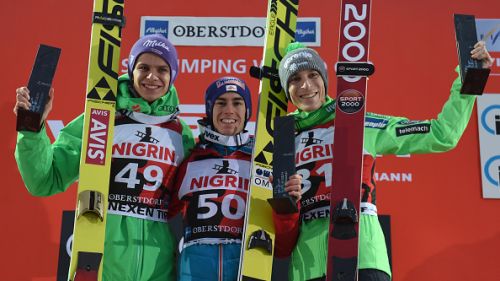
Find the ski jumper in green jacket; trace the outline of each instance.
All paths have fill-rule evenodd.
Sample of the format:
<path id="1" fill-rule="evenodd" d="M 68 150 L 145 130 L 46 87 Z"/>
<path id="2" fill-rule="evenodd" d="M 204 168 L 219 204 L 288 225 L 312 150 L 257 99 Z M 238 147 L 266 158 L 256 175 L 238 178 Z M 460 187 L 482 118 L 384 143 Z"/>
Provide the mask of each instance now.
<path id="1" fill-rule="evenodd" d="M 176 241 L 165 219 L 161 219 L 135 212 L 121 212 L 130 203 L 141 207 L 166 211 L 169 199 L 165 197 L 165 191 L 171 184 L 178 166 L 184 158 L 188 156 L 195 143 L 190 128 L 177 117 L 179 100 L 175 88 L 171 87 L 169 92 L 150 104 L 132 93 L 131 82 L 127 74 L 119 77 L 119 85 L 111 170 L 109 202 L 105 242 L 105 253 L 103 263 L 103 280 L 108 281 L 122 280 L 132 281 L 175 280 L 175 263 Z M 38 132 L 19 132 L 15 154 L 19 169 L 28 191 L 35 196 L 49 196 L 66 190 L 78 177 L 82 140 L 83 114 L 69 123 L 59 134 L 52 145 L 44 127 Z M 163 172 L 163 179 L 158 184 L 156 191 L 150 193 L 150 185 L 147 191 L 142 187 L 146 185 L 142 169 L 146 167 L 160 168 Z M 164 152 L 166 159 L 155 159 L 143 152 L 153 146 Z M 135 186 L 128 186 L 134 167 L 139 168 Z M 136 202 L 124 200 L 127 196 Z M 147 204 L 137 204 L 141 199 L 143 203 L 149 200 Z"/>
<path id="2" fill-rule="evenodd" d="M 296 127 L 298 131 L 296 137 L 296 160 L 297 172 L 303 176 L 303 185 L 300 215 L 292 216 L 282 216 L 274 214 L 277 234 L 276 256 L 291 256 L 289 275 L 290 280 L 308 280 L 324 276 L 326 272 L 330 205 L 329 198 L 331 184 L 325 180 L 325 176 L 331 173 L 330 159 L 332 155 L 335 111 L 335 101 L 328 97 L 326 103 L 319 109 L 310 113 L 298 110 L 292 114 L 296 117 Z M 395 154 L 396 155 L 441 152 L 448 151 L 456 146 L 468 123 L 474 106 L 475 96 L 460 95 L 461 82 L 458 77 L 453 84 L 450 97 L 436 119 L 420 121 L 409 120 L 405 118 L 366 113 L 365 128 L 362 183 L 362 197 L 360 222 L 359 255 L 359 269 L 378 269 L 391 275 L 384 235 L 378 220 L 376 202 L 375 163 L 377 155 Z M 306 146 L 309 138 L 314 138 L 318 144 Z"/>
<path id="3" fill-rule="evenodd" d="M 296 136 L 295 140 L 297 173 L 302 175 L 302 197 L 300 201 L 300 213 L 293 215 L 283 215 L 273 214 L 276 227 L 276 235 L 275 256 L 280 257 L 291 256 L 289 280 L 319 280 L 326 275 L 328 243 L 330 200 L 330 189 L 335 187 L 331 180 L 333 149 L 335 109 L 335 101 L 327 95 L 328 84 L 327 73 L 322 60 L 313 49 L 291 46 L 280 64 L 279 72 L 282 86 L 288 96 L 299 109 L 291 114 L 295 116 Z M 358 268 L 385 272 L 390 279 L 391 273 L 384 237 L 377 215 L 376 197 L 375 166 L 377 155 L 397 155 L 442 152 L 450 150 L 456 146 L 469 121 L 476 96 L 460 95 L 461 81 L 458 77 L 453 83 L 450 96 L 437 118 L 429 120 L 410 120 L 406 118 L 367 113 L 365 119 L 362 183 L 361 190 L 359 250 Z"/>

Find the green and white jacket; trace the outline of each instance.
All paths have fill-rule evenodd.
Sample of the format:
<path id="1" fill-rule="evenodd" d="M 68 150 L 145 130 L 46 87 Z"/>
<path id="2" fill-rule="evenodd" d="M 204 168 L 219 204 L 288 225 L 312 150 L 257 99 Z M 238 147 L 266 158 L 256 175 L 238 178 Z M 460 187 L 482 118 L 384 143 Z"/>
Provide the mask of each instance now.
<path id="1" fill-rule="evenodd" d="M 326 103 L 318 110 L 308 113 L 298 110 L 294 114 L 296 121 L 296 161 L 297 173 L 302 175 L 303 185 L 300 214 L 293 216 L 285 216 L 274 214 L 276 229 L 276 256 L 287 256 L 291 254 L 291 263 L 289 273 L 290 280 L 308 280 L 324 276 L 326 271 L 330 200 L 330 188 L 334 188 L 329 177 L 332 172 L 333 142 L 335 110 L 335 101 L 328 97 Z M 359 250 L 359 269 L 378 269 L 391 275 L 384 236 L 377 217 L 376 197 L 375 164 L 377 155 L 431 153 L 448 151 L 456 146 L 469 121 L 475 100 L 475 96 L 464 95 L 460 94 L 461 83 L 458 77 L 452 85 L 450 97 L 436 119 L 417 121 L 406 118 L 367 113 L 365 120 L 364 153 L 363 166 Z"/>
<path id="2" fill-rule="evenodd" d="M 129 75 L 123 75 L 119 79 L 113 146 L 109 198 L 103 267 L 103 281 L 124 280 L 134 281 L 175 280 L 175 262 L 176 241 L 167 223 L 166 214 L 169 202 L 165 191 L 173 184 L 176 171 L 183 159 L 187 157 L 195 144 L 190 128 L 177 117 L 179 100 L 174 87 L 161 98 L 150 104 L 132 93 Z M 83 113 L 62 129 L 52 145 L 44 127 L 40 132 L 18 132 L 15 155 L 19 170 L 29 192 L 36 196 L 48 196 L 65 191 L 79 176 L 79 167 L 82 141 Z"/>

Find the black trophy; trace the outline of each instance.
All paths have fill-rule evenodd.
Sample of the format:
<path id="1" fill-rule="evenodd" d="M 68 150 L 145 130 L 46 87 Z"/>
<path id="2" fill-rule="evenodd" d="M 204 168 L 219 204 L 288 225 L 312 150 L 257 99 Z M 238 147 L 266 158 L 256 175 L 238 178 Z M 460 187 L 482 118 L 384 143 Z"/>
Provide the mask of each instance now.
<path id="1" fill-rule="evenodd" d="M 475 21 L 475 17 L 472 15 L 467 15 L 455 14 L 454 17 L 456 38 L 460 69 L 460 73 L 462 82 L 462 87 L 460 91 L 463 94 L 481 95 L 483 92 L 491 69 L 486 69 L 482 68 L 482 61 L 471 58 L 471 54 L 470 54 L 478 40 Z"/>
<path id="2" fill-rule="evenodd" d="M 40 126 L 41 120 L 45 107 L 61 51 L 61 49 L 41 44 L 38 50 L 33 68 L 29 79 L 28 86 L 31 105 L 29 110 L 18 108 L 16 128 L 17 131 L 32 131 L 36 132 L 40 130 Z"/>
<path id="3" fill-rule="evenodd" d="M 294 129 L 295 122 L 293 116 L 277 116 L 274 121 L 274 132 L 273 173 L 273 198 L 267 200 L 277 214 L 289 214 L 299 212 L 294 198 L 289 195 L 285 190 L 285 184 L 291 175 L 295 174 L 295 127 Z"/>

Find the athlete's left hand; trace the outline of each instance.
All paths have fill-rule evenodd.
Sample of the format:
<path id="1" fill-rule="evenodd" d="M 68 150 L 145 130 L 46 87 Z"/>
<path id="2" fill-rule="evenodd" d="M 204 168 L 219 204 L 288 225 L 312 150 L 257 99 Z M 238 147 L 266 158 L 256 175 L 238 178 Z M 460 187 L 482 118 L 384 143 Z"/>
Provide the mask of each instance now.
<path id="1" fill-rule="evenodd" d="M 489 68 L 493 65 L 494 61 L 493 59 L 488 52 L 486 48 L 486 44 L 485 41 L 479 41 L 474 45 L 474 49 L 471 52 L 471 57 L 478 60 L 481 60 L 483 64 L 483 68 Z"/>

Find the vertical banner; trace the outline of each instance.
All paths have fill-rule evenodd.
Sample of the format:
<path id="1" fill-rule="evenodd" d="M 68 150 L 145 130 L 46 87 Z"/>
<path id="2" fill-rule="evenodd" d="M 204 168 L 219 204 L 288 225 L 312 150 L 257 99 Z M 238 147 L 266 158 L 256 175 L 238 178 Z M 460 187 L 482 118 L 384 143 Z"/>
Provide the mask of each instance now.
<path id="1" fill-rule="evenodd" d="M 479 133 L 481 166 L 482 182 L 483 198 L 500 198 L 500 94 L 485 94 L 477 98 L 478 119 L 479 125 L 478 127 Z"/>
<path id="2" fill-rule="evenodd" d="M 476 24 L 478 32 L 478 40 L 482 40 L 486 42 L 487 49 L 494 60 L 487 86 L 491 94 L 485 94 L 478 97 L 477 102 L 479 139 L 480 145 L 481 172 L 482 184 L 483 198 L 495 198 L 500 199 L 500 19 L 476 19 Z"/>

